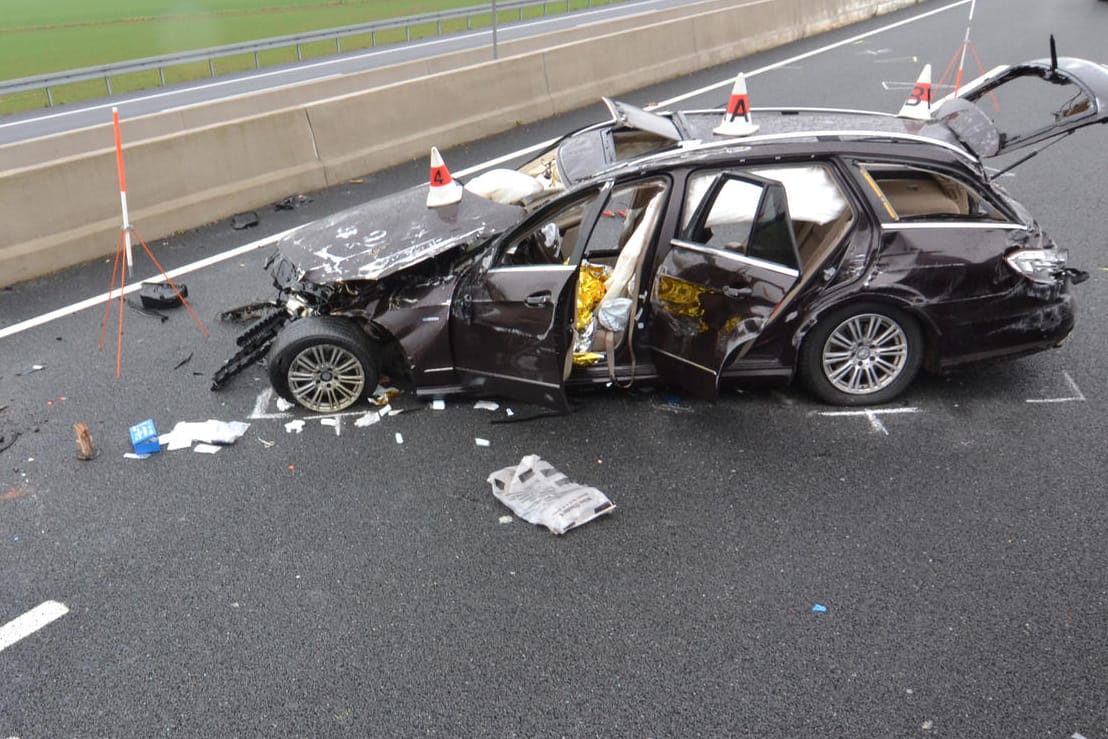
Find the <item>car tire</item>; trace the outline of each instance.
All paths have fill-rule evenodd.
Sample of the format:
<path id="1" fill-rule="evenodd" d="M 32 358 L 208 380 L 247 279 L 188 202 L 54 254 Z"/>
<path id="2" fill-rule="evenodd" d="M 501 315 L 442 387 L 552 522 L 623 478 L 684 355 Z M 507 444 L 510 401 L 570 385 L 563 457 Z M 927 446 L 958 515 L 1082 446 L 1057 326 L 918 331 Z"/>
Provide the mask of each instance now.
<path id="1" fill-rule="evenodd" d="M 284 399 L 315 412 L 330 413 L 342 411 L 371 394 L 377 386 L 381 368 L 379 352 L 364 331 L 351 320 L 327 316 L 294 320 L 282 329 L 270 350 L 268 366 L 270 381 L 276 392 Z"/>
<path id="2" fill-rule="evenodd" d="M 807 336 L 801 348 L 799 369 L 802 380 L 810 392 L 824 402 L 835 405 L 850 406 L 887 403 L 900 395 L 912 382 L 921 367 L 924 345 L 923 334 L 917 321 L 901 309 L 877 303 L 860 303 L 842 307 L 826 315 Z"/>

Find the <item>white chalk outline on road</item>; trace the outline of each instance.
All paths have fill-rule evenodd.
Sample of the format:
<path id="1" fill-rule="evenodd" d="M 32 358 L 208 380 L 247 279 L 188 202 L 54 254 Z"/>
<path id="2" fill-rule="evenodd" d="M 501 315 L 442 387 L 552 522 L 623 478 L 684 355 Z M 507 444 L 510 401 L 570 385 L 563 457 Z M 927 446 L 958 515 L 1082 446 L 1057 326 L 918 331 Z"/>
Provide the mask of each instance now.
<path id="1" fill-rule="evenodd" d="M 795 62 L 848 45 L 865 38 L 912 23 L 969 3 L 972 0 L 957 0 L 951 4 L 907 18 L 789 58 L 746 73 L 747 78 L 787 66 Z M 21 322 L 0 330 L 0 339 L 5 338 L 97 305 L 103 305 L 109 296 L 109 292 L 98 295 Z M 293 232 L 295 228 L 235 248 L 229 251 L 173 269 L 167 273 L 169 277 L 181 276 L 235 257 L 271 243 Z M 558 139 L 551 139 L 453 173 L 454 178 L 466 176 L 546 148 L 554 144 Z M 652 107 L 667 107 L 687 99 L 732 86 L 735 81 L 733 77 L 663 101 Z M 129 293 L 141 288 L 141 280 L 136 280 L 126 287 L 124 292 Z M 160 277 L 157 273 L 145 279 L 154 281 Z M 118 290 L 111 294 L 118 296 Z"/>
<path id="2" fill-rule="evenodd" d="M 832 417 L 853 416 L 864 416 L 869 422 L 873 431 L 890 435 L 887 429 L 878 417 L 879 415 L 896 414 L 912 414 L 921 412 L 915 407 L 900 407 L 902 408 L 880 409 L 867 409 L 855 411 L 821 411 L 817 413 L 822 416 Z"/>
<path id="3" fill-rule="evenodd" d="M 59 602 L 50 600 L 43 603 L 0 627 L 0 652 L 63 616 L 69 612 L 68 607 Z"/>
<path id="4" fill-rule="evenodd" d="M 1086 402 L 1086 398 L 1067 371 L 1062 371 L 1063 376 L 1073 392 L 1072 396 L 1067 397 L 1032 399 L 1026 399 L 1025 402 L 1031 404 L 1057 403 L 1074 402 Z"/>

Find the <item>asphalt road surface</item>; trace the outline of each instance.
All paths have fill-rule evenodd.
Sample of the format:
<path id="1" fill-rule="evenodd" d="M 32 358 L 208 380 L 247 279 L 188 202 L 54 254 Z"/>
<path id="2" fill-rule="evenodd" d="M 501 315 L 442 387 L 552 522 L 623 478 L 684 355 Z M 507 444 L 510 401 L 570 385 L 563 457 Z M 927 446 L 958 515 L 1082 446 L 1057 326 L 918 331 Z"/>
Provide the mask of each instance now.
<path id="1" fill-rule="evenodd" d="M 239 327 L 217 321 L 220 310 L 270 294 L 257 248 L 181 276 L 209 337 L 180 309 L 165 322 L 125 309 L 121 379 L 115 379 L 116 312 L 98 352 L 111 264 L 94 263 L 0 293 L 0 434 L 13 443 L 0 453 L 0 626 L 0 708 L 0 736 L 302 735 L 407 736 L 1108 737 L 1108 516 L 1104 504 L 1108 257 L 1103 217 L 1108 128 L 1069 137 L 1003 179 L 1092 278 L 1078 289 L 1079 325 L 1068 345 L 1053 352 L 920 381 L 895 405 L 848 413 L 819 404 L 798 389 L 731 388 L 714 404 L 645 389 L 578 394 L 572 415 L 496 424 L 535 412 L 506 402 L 492 412 L 452 398 L 441 412 L 410 396 L 393 401 L 406 411 L 367 428 L 276 408 L 260 367 L 239 376 L 221 393 L 208 392 L 210 373 L 232 352 Z M 630 102 L 673 101 L 690 108 L 724 104 L 734 72 L 746 69 L 753 105 L 804 104 L 896 110 L 925 60 L 940 73 L 960 47 L 970 6 L 931 3 L 626 96 Z M 1108 4 L 1081 0 L 980 0 L 970 40 L 984 65 L 1044 57 L 1052 30 L 1062 55 L 1103 58 Z M 514 518 L 492 496 L 485 477 L 532 452 L 610 496 L 617 510 L 560 538 Z M 167 269 L 186 265 L 424 178 L 423 160 L 321 193 L 294 211 L 261 210 L 258 228 L 234 232 L 226 222 L 150 244 Z M 149 417 L 165 432 L 179 421 L 247 421 L 245 437 L 213 455 L 181 450 L 130 461 L 127 428 Z M 602 116 L 598 107 L 443 153 L 455 174 Z M 100 456 L 77 461 L 71 424 L 87 422 Z M 94 305 L 19 331 L 25 321 L 88 298 Z M 135 279 L 152 273 L 140 251 Z"/>

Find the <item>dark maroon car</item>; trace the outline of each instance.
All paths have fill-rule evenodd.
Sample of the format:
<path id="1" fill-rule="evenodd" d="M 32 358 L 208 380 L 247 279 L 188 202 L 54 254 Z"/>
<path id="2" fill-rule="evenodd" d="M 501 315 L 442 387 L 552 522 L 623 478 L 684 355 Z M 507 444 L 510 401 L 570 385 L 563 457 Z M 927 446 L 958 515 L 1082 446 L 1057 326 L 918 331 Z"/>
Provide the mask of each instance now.
<path id="1" fill-rule="evenodd" d="M 755 110 L 759 131 L 740 138 L 716 136 L 720 111 L 655 114 L 612 102 L 614 120 L 576 132 L 521 170 L 476 178 L 454 203 L 429 208 L 427 187 L 414 188 L 303 227 L 284 240 L 267 264 L 279 293 L 272 312 L 240 338 L 241 351 L 217 373 L 214 388 L 267 352 L 270 381 L 281 396 L 314 411 L 335 413 L 372 393 L 382 373 L 429 396 L 458 392 L 509 397 L 565 410 L 567 386 L 594 383 L 664 382 L 712 398 L 724 380 L 801 381 L 816 397 L 844 405 L 885 403 L 904 391 L 921 367 L 933 370 L 1045 350 L 1063 343 L 1075 325 L 1071 285 L 1085 277 L 981 163 L 1108 118 L 1108 68 L 1079 59 L 1061 59 L 1000 68 L 938 104 L 923 121 L 853 110 Z"/>

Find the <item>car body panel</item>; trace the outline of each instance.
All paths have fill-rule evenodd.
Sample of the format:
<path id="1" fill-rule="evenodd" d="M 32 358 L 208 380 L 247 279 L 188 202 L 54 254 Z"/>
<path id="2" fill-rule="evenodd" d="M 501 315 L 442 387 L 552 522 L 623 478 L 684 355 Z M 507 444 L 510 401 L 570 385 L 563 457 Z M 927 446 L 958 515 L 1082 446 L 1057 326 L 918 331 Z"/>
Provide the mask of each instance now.
<path id="1" fill-rule="evenodd" d="M 478 243 L 517 223 L 523 215 L 521 207 L 496 203 L 466 191 L 459 203 L 436 208 L 426 207 L 427 187 L 414 187 L 345 210 L 298 229 L 278 242 L 279 250 L 303 270 L 305 278 L 316 283 L 357 280 L 378 280 L 440 255 L 457 246 Z"/>

